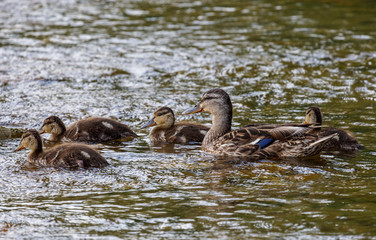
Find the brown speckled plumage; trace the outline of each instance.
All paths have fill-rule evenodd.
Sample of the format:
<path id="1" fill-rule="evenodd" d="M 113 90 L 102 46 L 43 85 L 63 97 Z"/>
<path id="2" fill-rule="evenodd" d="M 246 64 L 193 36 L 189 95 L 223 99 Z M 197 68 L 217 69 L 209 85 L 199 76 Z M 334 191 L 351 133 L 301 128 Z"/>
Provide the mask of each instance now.
<path id="1" fill-rule="evenodd" d="M 316 128 L 315 134 L 322 137 L 328 136 L 335 133 L 339 136 L 339 141 L 332 141 L 324 150 L 331 150 L 352 151 L 356 151 L 364 148 L 364 146 L 359 143 L 353 135 L 353 134 L 344 130 L 336 128 L 330 127 L 324 127 L 320 128 Z M 322 125 L 322 114 L 320 108 L 313 106 L 307 109 L 306 112 L 305 122 L 303 123 Z"/>
<path id="2" fill-rule="evenodd" d="M 138 136 L 126 125 L 121 123 L 114 120 L 108 118 L 96 117 L 92 117 L 85 119 L 80 120 L 74 123 L 66 129 L 64 124 L 59 117 L 55 116 L 50 116 L 44 120 L 42 128 L 43 132 L 51 133 L 50 141 L 76 142 L 80 142 L 95 143 L 104 142 L 112 140 L 121 139 L 130 137 L 132 138 Z"/>
<path id="3" fill-rule="evenodd" d="M 75 168 L 79 167 L 83 168 L 94 167 L 103 167 L 108 165 L 108 162 L 97 152 L 93 149 L 87 145 L 79 143 L 67 143 L 56 146 L 47 150 L 43 150 L 42 141 L 38 131 L 31 129 L 26 132 L 22 135 L 21 146 L 16 150 L 19 150 L 26 147 L 31 149 L 31 151 L 28 155 L 27 160 L 31 163 L 36 164 L 41 166 L 52 167 L 71 167 Z"/>
<path id="4" fill-rule="evenodd" d="M 176 143 L 178 144 L 201 143 L 209 129 L 209 127 L 202 125 L 198 124 L 181 122 L 175 123 L 175 119 L 173 111 L 168 107 L 162 107 L 155 111 L 152 118 L 143 127 L 155 126 L 151 131 L 149 136 L 151 140 L 155 143 L 159 142 Z"/>
<path id="5" fill-rule="evenodd" d="M 313 128 L 308 125 L 290 125 L 282 126 L 278 125 L 274 126 L 270 125 L 243 128 L 231 131 L 232 107 L 230 98 L 226 92 L 220 89 L 213 89 L 204 94 L 199 104 L 193 108 L 186 111 L 182 114 L 189 114 L 197 112 L 205 111 L 212 114 L 213 125 L 203 140 L 202 149 L 216 155 L 223 155 L 252 158 L 252 159 L 277 158 L 304 157 L 312 156 L 318 154 L 330 141 L 338 139 L 337 133 L 326 137 L 321 137 L 312 133 Z"/>

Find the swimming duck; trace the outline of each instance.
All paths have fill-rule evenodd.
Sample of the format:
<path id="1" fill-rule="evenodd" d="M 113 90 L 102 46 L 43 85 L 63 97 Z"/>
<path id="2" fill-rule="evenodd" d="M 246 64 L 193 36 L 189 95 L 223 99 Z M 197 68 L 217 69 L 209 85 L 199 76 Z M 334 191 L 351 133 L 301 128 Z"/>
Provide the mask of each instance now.
<path id="1" fill-rule="evenodd" d="M 30 163 L 37 164 L 41 166 L 52 167 L 79 167 L 83 168 L 90 167 L 103 167 L 109 165 L 105 158 L 104 158 L 97 152 L 93 149 L 87 145 L 78 143 L 69 143 L 61 144 L 45 151 L 43 150 L 43 146 L 41 137 L 37 130 L 32 129 L 25 132 L 22 136 L 21 145 L 14 151 L 18 151 L 24 148 L 28 148 L 32 151 L 28 154 L 27 159 Z"/>
<path id="2" fill-rule="evenodd" d="M 92 117 L 85 119 L 80 120 L 76 122 L 66 129 L 65 125 L 59 117 L 55 116 L 50 116 L 44 120 L 42 128 L 40 133 L 42 134 L 46 132 L 51 134 L 50 139 L 51 141 L 55 141 L 72 142 L 72 141 L 81 142 L 95 143 L 104 142 L 112 140 L 121 139 L 131 137 L 137 137 L 137 135 L 126 125 L 116 121 L 108 118 L 98 117 Z"/>
<path id="3" fill-rule="evenodd" d="M 189 114 L 206 111 L 212 115 L 212 126 L 203 141 L 202 146 L 203 150 L 216 155 L 241 156 L 253 159 L 261 159 L 270 158 L 275 159 L 295 157 L 306 157 L 318 154 L 327 143 L 335 139 L 339 139 L 336 133 L 325 137 L 321 137 L 311 133 L 315 127 L 305 126 L 298 126 L 254 127 L 243 128 L 231 131 L 232 113 L 232 104 L 229 96 L 223 89 L 213 89 L 206 92 L 197 106 L 187 110 L 182 114 Z"/>
<path id="4" fill-rule="evenodd" d="M 353 134 L 344 130 L 339 129 L 331 127 L 325 127 L 321 128 L 317 128 L 315 133 L 322 137 L 328 136 L 332 134 L 337 133 L 339 137 L 339 141 L 333 141 L 332 143 L 325 147 L 325 150 L 333 150 L 352 151 L 356 151 L 364 148 L 364 146 L 359 143 L 353 135 Z M 322 113 L 319 107 L 311 106 L 306 111 L 304 124 L 313 124 L 322 125 Z"/>
<path id="5" fill-rule="evenodd" d="M 175 123 L 175 117 L 173 112 L 171 108 L 167 107 L 161 107 L 155 111 L 152 118 L 145 124 L 141 127 L 143 128 L 155 126 L 152 130 L 149 136 L 152 141 L 156 143 L 159 142 L 175 143 L 180 144 L 201 143 L 210 128 L 206 126 L 198 124 L 181 122 Z"/>

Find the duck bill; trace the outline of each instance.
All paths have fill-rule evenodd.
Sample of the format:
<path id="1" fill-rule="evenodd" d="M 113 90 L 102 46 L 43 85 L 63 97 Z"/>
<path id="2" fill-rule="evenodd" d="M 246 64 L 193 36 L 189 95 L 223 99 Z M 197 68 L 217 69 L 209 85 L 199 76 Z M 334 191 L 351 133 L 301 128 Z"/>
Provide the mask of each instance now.
<path id="1" fill-rule="evenodd" d="M 303 123 L 304 124 L 309 124 L 309 120 L 308 117 L 305 117 L 305 119 Z"/>
<path id="2" fill-rule="evenodd" d="M 156 125 L 156 121 L 155 123 L 153 118 L 151 119 L 141 127 L 142 129 Z"/>
<path id="3" fill-rule="evenodd" d="M 42 129 L 40 129 L 39 132 L 39 134 L 43 134 L 47 132 L 46 131 Z"/>
<path id="4" fill-rule="evenodd" d="M 198 112 L 202 112 L 203 110 L 204 109 L 199 106 L 201 105 L 196 105 L 195 107 L 185 110 L 182 114 L 182 115 L 186 115 L 193 114 Z"/>
<path id="5" fill-rule="evenodd" d="M 16 152 L 21 150 L 25 148 L 23 145 L 21 145 L 15 150 L 13 151 Z"/>

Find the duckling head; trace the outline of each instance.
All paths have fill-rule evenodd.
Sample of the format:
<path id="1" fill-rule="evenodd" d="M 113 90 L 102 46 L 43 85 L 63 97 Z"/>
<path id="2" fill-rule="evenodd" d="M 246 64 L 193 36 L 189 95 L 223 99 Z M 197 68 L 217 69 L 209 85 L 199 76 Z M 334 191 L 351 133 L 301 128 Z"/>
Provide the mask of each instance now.
<path id="1" fill-rule="evenodd" d="M 225 115 L 231 118 L 232 118 L 232 105 L 231 100 L 229 96 L 224 90 L 217 88 L 218 89 L 213 89 L 208 91 L 204 93 L 199 103 L 199 104 L 192 108 L 188 109 L 181 114 L 185 115 L 192 114 L 198 112 L 208 112 L 214 115 Z"/>
<path id="2" fill-rule="evenodd" d="M 66 128 L 64 124 L 60 118 L 56 116 L 50 116 L 43 121 L 43 124 L 41 129 L 40 134 L 46 133 L 46 132 L 57 136 L 63 134 L 66 130 Z"/>
<path id="3" fill-rule="evenodd" d="M 320 108 L 314 106 L 307 108 L 305 115 L 305 119 L 304 124 L 317 124 L 321 125 L 322 123 L 322 114 Z"/>
<path id="4" fill-rule="evenodd" d="M 175 119 L 173 111 L 168 107 L 161 107 L 154 112 L 153 116 L 148 122 L 144 124 L 141 128 L 145 128 L 153 126 L 155 126 L 159 128 L 167 129 L 173 126 L 175 121 Z"/>
<path id="5" fill-rule="evenodd" d="M 42 141 L 38 131 L 34 129 L 30 129 L 23 134 L 21 138 L 21 142 L 20 146 L 14 151 L 18 151 L 25 148 L 28 148 L 32 150 L 32 152 L 37 151 L 42 151 Z"/>

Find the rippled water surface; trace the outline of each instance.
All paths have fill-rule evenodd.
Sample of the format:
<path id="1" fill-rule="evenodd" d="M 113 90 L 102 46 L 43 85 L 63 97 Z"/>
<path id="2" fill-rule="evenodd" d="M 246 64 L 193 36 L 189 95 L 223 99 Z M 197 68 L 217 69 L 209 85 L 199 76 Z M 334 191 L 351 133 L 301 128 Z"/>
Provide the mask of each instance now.
<path id="1" fill-rule="evenodd" d="M 317 1 L 167 1 L 102 1 L 2 0 L 0 4 L 0 127 L 0 236 L 6 238 L 149 238 L 189 239 L 194 238 L 262 238 L 328 238 L 353 239 L 376 238 L 376 149 L 375 145 L 376 47 L 376 3 L 372 1 L 323 0 Z M 312 105 L 320 106 L 324 113 L 324 124 L 350 130 L 367 149 L 355 154 L 340 154 L 322 153 L 320 157 L 308 160 L 251 162 L 246 164 L 230 164 L 202 152 L 199 146 L 163 145 L 154 147 L 148 140 L 148 130 L 140 129 L 157 107 L 168 105 L 178 113 L 197 103 L 203 92 L 219 86 L 231 95 L 234 108 L 233 128 L 255 122 L 301 122 L 306 108 Z M 50 115 L 59 115 L 67 125 L 79 119 L 91 116 L 105 116 L 126 123 L 141 136 L 133 141 L 93 145 L 112 165 L 106 168 L 70 171 L 66 169 L 40 168 L 26 164 L 27 151 L 13 152 L 20 142 L 20 131 L 31 128 L 40 128 L 43 119 Z M 210 115 L 198 114 L 194 116 L 177 116 L 181 119 L 210 124 Z"/>

